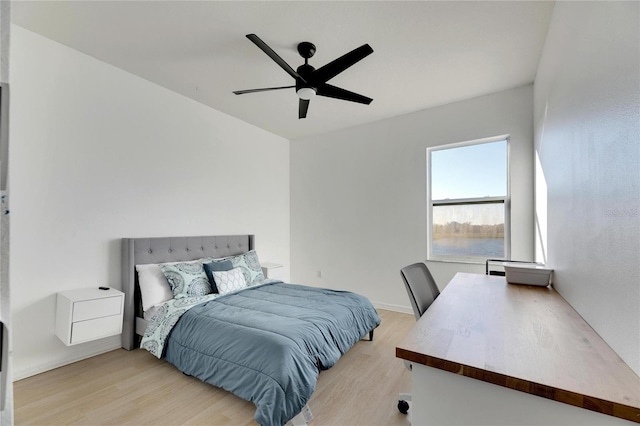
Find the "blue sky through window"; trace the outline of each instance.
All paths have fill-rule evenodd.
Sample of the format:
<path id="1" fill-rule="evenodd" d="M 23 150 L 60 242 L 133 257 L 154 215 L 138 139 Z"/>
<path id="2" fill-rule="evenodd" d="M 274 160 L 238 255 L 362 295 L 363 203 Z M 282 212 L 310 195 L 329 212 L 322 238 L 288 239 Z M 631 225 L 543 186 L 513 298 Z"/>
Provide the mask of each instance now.
<path id="1" fill-rule="evenodd" d="M 505 196 L 507 191 L 507 140 L 478 144 L 440 150 L 431 151 L 431 167 L 432 191 L 431 196 L 433 200 L 464 198 L 475 198 Z"/>

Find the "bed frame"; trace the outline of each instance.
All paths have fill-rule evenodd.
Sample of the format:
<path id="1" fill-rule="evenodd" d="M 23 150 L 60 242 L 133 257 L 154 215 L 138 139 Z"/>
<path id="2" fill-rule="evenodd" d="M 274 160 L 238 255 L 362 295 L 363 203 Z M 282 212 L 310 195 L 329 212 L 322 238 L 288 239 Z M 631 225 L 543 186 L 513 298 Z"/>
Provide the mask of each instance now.
<path id="1" fill-rule="evenodd" d="M 229 235 L 223 236 L 166 237 L 150 238 L 122 238 L 122 290 L 125 294 L 124 309 L 124 319 L 122 337 L 122 348 L 129 350 L 139 347 L 140 338 L 146 328 L 147 322 L 143 318 L 138 280 L 134 265 L 143 264 L 185 261 L 208 257 L 225 257 L 244 253 L 255 248 L 255 235 Z"/>

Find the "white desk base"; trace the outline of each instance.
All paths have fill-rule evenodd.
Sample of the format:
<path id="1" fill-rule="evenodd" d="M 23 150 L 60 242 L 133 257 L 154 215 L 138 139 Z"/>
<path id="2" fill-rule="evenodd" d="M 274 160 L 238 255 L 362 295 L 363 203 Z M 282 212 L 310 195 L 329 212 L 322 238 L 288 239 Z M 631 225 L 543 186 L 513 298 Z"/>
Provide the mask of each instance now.
<path id="1" fill-rule="evenodd" d="M 411 409 L 413 426 L 443 425 L 504 426 L 536 425 L 545 426 L 566 426 L 570 425 L 591 426 L 615 425 L 630 426 L 633 422 L 576 407 L 548 399 L 510 389 L 427 366 L 413 363 L 412 370 L 412 400 Z"/>

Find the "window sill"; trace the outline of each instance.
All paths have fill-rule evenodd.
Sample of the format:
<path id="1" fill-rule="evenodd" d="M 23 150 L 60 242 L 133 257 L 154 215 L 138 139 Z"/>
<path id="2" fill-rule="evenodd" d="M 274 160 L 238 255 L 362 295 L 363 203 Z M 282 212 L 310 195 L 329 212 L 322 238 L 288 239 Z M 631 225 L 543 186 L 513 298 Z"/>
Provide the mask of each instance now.
<path id="1" fill-rule="evenodd" d="M 485 265 L 485 260 L 477 259 L 441 259 L 437 258 L 439 259 L 427 259 L 426 262 L 443 263 L 462 264 Z"/>

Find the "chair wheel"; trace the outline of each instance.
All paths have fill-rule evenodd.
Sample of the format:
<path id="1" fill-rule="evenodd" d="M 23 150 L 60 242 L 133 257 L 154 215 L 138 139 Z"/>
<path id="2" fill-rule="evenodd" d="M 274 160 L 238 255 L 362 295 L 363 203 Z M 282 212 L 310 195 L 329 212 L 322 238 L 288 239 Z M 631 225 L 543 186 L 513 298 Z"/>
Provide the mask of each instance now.
<path id="1" fill-rule="evenodd" d="M 407 414 L 409 410 L 409 405 L 407 401 L 403 400 L 399 400 L 398 403 L 397 407 L 399 411 L 403 414 Z"/>

